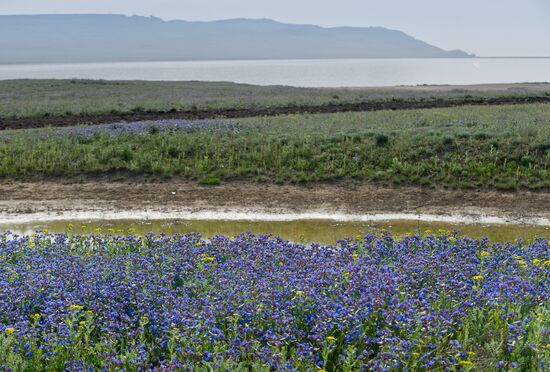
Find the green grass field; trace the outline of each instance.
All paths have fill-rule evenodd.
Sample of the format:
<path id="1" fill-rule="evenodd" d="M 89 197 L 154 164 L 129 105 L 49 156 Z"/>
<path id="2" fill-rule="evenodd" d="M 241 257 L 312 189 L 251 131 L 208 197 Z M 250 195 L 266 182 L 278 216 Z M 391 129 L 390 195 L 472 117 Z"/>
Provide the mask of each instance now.
<path id="1" fill-rule="evenodd" d="M 523 188 L 537 190 L 550 189 L 550 104 L 535 104 L 492 107 L 464 107 L 445 109 L 284 116 L 233 120 L 225 120 L 229 127 L 207 128 L 198 127 L 190 131 L 157 131 L 153 126 L 139 135 L 98 133 L 89 136 L 68 132 L 58 136 L 55 129 L 45 129 L 21 131 L 4 131 L 0 136 L 0 178 L 72 177 L 77 178 L 94 177 L 99 174 L 116 174 L 122 177 L 148 176 L 159 177 L 187 177 L 209 185 L 234 179 L 277 183 L 327 181 L 353 179 L 382 184 L 436 186 L 456 188 L 492 188 L 504 190 Z"/>
<path id="2" fill-rule="evenodd" d="M 0 82 L 0 118 L 11 118 L 100 114 L 114 114 L 153 111 L 186 110 L 211 110 L 233 108 L 255 108 L 366 102 L 386 100 L 423 100 L 513 96 L 550 96 L 548 87 L 543 88 L 532 85 L 495 88 L 448 88 L 443 87 L 389 88 L 300 88 L 277 86 L 266 87 L 224 82 L 158 82 L 136 81 L 60 80 L 9 80 Z"/>

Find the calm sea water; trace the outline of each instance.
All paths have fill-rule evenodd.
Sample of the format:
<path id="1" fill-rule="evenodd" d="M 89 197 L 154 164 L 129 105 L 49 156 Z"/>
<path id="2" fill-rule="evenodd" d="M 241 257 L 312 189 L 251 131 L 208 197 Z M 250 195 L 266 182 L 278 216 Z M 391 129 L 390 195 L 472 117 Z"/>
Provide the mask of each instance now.
<path id="1" fill-rule="evenodd" d="M 475 84 L 498 83 L 539 82 L 550 82 L 550 59 L 352 59 L 339 60 L 272 60 L 250 61 L 202 61 L 168 62 L 96 63 L 22 65 L 0 65 L 0 80 L 25 78 L 34 79 L 53 78 L 57 79 L 76 78 L 84 79 L 181 81 L 186 80 L 213 81 L 229 81 L 261 85 L 287 85 L 307 87 L 368 86 L 385 86 L 431 84 Z"/>

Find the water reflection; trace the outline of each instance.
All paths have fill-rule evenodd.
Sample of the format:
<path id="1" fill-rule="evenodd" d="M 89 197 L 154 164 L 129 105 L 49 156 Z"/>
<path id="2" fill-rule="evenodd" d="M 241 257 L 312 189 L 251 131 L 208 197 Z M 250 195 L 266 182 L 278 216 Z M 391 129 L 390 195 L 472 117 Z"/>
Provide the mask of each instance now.
<path id="1" fill-rule="evenodd" d="M 453 85 L 472 84 L 534 82 L 550 81 L 550 59 L 471 59 L 467 58 L 451 59 L 346 59 L 324 60 L 259 60 L 237 61 L 194 61 L 91 63 L 0 65 L 0 79 L 73 79 L 140 80 L 175 81 L 226 81 L 262 85 L 287 85 L 307 87 L 341 87 L 390 86 L 428 84 L 449 84 Z"/>

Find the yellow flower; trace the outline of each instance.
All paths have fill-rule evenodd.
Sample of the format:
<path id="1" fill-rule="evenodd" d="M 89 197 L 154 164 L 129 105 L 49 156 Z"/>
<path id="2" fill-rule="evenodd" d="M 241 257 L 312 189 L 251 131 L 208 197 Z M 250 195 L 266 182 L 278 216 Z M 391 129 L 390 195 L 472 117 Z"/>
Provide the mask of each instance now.
<path id="1" fill-rule="evenodd" d="M 473 362 L 466 360 L 463 360 L 459 361 L 459 364 L 465 366 L 469 366 L 473 365 Z"/>
<path id="2" fill-rule="evenodd" d="M 481 258 L 485 258 L 490 256 L 490 253 L 485 251 L 481 251 L 483 252 L 479 252 L 481 253 L 479 254 Z"/>
<path id="3" fill-rule="evenodd" d="M 326 339 L 327 341 L 332 342 L 337 340 L 336 338 L 332 336 L 328 336 Z"/>
<path id="4" fill-rule="evenodd" d="M 418 357 L 420 354 L 417 352 L 413 352 L 412 355 L 416 357 Z"/>
<path id="5" fill-rule="evenodd" d="M 541 260 L 539 259 L 534 259 L 533 261 L 533 265 L 539 265 L 541 262 Z"/>
<path id="6" fill-rule="evenodd" d="M 452 236 L 447 239 L 451 242 L 455 242 L 456 240 L 456 238 Z"/>
<path id="7" fill-rule="evenodd" d="M 432 234 L 432 230 L 428 229 L 424 231 L 426 232 L 424 233 L 428 234 Z"/>
<path id="8" fill-rule="evenodd" d="M 543 264 L 543 266 L 550 266 L 550 260 L 546 260 Z"/>
<path id="9" fill-rule="evenodd" d="M 79 305 L 71 305 L 70 308 L 70 310 L 78 311 L 83 309 L 83 306 Z"/>
<path id="10" fill-rule="evenodd" d="M 41 317 L 40 314 L 36 313 L 34 314 L 33 314 L 32 318 L 36 321 L 38 321 L 40 318 Z"/>
<path id="11" fill-rule="evenodd" d="M 319 367 L 318 372 L 326 372 L 326 370 L 322 368 L 320 368 Z"/>
<path id="12" fill-rule="evenodd" d="M 468 355 L 471 357 L 473 357 L 477 354 L 476 353 L 471 351 L 469 353 L 468 351 Z"/>
<path id="13" fill-rule="evenodd" d="M 8 335 L 10 335 L 14 333 L 15 331 L 15 329 L 10 327 L 8 328 L 6 328 L 5 331 Z"/>
<path id="14" fill-rule="evenodd" d="M 210 256 L 206 254 L 202 254 L 201 258 L 202 262 L 206 263 L 211 262 L 213 262 L 215 259 L 215 257 Z"/>
<path id="15" fill-rule="evenodd" d="M 80 326 L 84 326 L 86 324 L 85 321 L 80 321 L 79 324 Z"/>
<path id="16" fill-rule="evenodd" d="M 473 277 L 474 280 L 479 281 L 483 280 L 484 278 L 485 277 L 481 275 L 477 275 Z"/>
<path id="17" fill-rule="evenodd" d="M 306 293 L 303 291 L 297 291 L 296 294 L 298 296 L 304 295 Z"/>
<path id="18" fill-rule="evenodd" d="M 355 253 L 355 254 L 352 255 L 353 259 L 356 260 L 359 258 L 359 255 Z"/>

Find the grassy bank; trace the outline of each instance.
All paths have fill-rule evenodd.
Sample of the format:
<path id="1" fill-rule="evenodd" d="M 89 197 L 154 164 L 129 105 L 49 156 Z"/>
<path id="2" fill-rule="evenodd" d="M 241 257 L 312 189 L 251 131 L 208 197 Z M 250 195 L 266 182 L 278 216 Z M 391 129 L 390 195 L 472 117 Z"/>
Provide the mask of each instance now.
<path id="1" fill-rule="evenodd" d="M 424 87 L 372 88 L 300 88 L 276 86 L 265 87 L 225 82 L 162 82 L 128 81 L 66 80 L 9 80 L 0 82 L 0 118 L 13 118 L 119 114 L 130 113 L 202 110 L 209 110 L 298 106 L 376 102 L 388 100 L 402 100 L 409 101 L 443 99 L 466 99 L 505 97 L 548 97 L 550 93 L 550 86 L 539 84 L 521 84 L 506 86 L 466 87 Z"/>
<path id="2" fill-rule="evenodd" d="M 234 178 L 282 183 L 338 180 L 343 178 L 397 185 L 404 184 L 469 188 L 487 187 L 508 190 L 519 188 L 550 189 L 550 105 L 539 104 L 493 107 L 470 107 L 392 112 L 352 113 L 313 115 L 300 115 L 232 120 L 195 122 L 156 122 L 118 125 L 3 132 L 0 137 L 0 178 L 91 177 L 100 174 L 120 174 L 126 177 L 148 175 L 159 177 L 181 176 L 195 179 L 202 183 L 213 184 Z"/>

